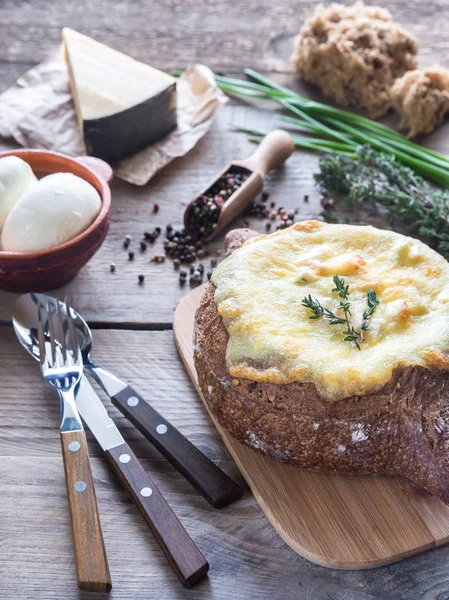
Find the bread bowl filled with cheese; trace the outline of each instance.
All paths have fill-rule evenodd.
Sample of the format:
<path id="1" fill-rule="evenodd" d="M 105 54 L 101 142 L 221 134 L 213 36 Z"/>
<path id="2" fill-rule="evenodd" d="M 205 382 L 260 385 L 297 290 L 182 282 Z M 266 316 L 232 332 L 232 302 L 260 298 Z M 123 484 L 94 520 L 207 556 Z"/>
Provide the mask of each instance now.
<path id="1" fill-rule="evenodd" d="M 449 265 L 445 259 L 420 241 L 389 231 L 366 226 L 334 225 L 309 220 L 270 235 L 258 235 L 246 241 L 217 267 L 196 315 L 194 348 L 195 364 L 204 398 L 221 425 L 241 442 L 271 457 L 315 470 L 404 475 L 449 502 L 449 448 L 447 396 L 449 389 Z M 346 286 L 347 298 L 342 300 L 333 278 L 337 277 Z M 367 318 L 367 295 L 375 293 L 376 305 Z M 318 316 L 312 312 L 307 298 L 319 304 Z M 340 305 L 347 302 L 348 314 Z M 348 327 L 355 333 L 348 337 Z M 326 310 L 335 317 L 333 323 Z"/>

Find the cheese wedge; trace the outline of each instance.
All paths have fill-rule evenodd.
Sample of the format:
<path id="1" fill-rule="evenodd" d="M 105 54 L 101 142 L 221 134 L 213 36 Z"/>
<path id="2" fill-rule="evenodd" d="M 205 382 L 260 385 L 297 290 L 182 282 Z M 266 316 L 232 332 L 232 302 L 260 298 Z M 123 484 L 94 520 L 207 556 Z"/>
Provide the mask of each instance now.
<path id="1" fill-rule="evenodd" d="M 70 86 L 87 154 L 101 158 L 109 162 L 114 162 L 129 156 L 161 139 L 176 127 L 176 82 L 174 78 L 73 30 L 65 27 L 62 32 L 65 57 L 69 73 Z"/>

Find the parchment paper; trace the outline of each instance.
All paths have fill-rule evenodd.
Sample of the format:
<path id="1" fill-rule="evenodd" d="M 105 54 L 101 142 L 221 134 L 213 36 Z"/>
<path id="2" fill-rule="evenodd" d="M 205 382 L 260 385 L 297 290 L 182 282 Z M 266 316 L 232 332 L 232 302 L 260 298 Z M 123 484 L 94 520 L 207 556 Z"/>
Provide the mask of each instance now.
<path id="1" fill-rule="evenodd" d="M 0 96 L 0 136 L 14 139 L 22 146 L 32 148 L 42 148 L 62 152 L 72 156 L 83 155 L 85 151 L 78 125 L 69 87 L 67 69 L 61 47 L 44 61 L 20 77 L 14 85 Z M 115 175 L 121 179 L 136 185 L 145 185 L 157 171 L 164 167 L 175 158 L 186 154 L 208 130 L 219 107 L 227 101 L 227 97 L 216 87 L 211 69 L 203 65 L 195 65 L 192 69 L 187 69 L 177 82 L 178 126 L 172 133 L 153 145 L 113 166 Z"/>

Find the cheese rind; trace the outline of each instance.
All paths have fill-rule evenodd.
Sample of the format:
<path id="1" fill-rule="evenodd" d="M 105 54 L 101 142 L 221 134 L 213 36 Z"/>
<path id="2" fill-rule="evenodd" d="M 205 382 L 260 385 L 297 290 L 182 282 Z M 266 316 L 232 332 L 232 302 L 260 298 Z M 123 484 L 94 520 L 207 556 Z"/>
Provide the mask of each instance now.
<path id="1" fill-rule="evenodd" d="M 368 227 L 324 224 L 317 221 L 307 221 L 271 235 L 251 239 L 218 266 L 211 278 L 216 287 L 215 301 L 229 335 L 226 359 L 231 376 L 269 383 L 313 382 L 322 396 L 334 400 L 355 395 L 364 395 L 380 390 L 391 381 L 397 368 L 418 365 L 429 368 L 449 368 L 449 265 L 446 260 L 421 242 L 393 232 Z M 309 294 L 327 308 L 336 311 L 339 301 L 332 279 L 333 274 L 342 276 L 349 285 L 352 317 L 355 325 L 360 326 L 361 316 L 366 308 L 367 291 L 373 287 L 381 301 L 372 318 L 360 351 L 353 345 L 344 340 L 343 325 L 330 325 L 326 319 L 310 320 L 311 311 L 300 304 L 301 300 Z"/>
<path id="2" fill-rule="evenodd" d="M 69 72 L 70 85 L 87 154 L 101 158 L 110 162 L 115 162 L 132 154 L 159 140 L 175 128 L 177 123 L 176 104 L 176 82 L 173 77 L 149 66 L 73 30 L 66 28 L 63 31 L 64 50 Z"/>

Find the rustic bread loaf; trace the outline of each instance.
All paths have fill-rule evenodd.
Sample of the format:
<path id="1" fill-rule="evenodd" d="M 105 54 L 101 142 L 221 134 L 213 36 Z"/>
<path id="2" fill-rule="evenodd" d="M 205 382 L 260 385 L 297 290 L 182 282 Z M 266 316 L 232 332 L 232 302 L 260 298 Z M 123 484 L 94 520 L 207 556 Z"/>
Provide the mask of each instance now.
<path id="1" fill-rule="evenodd" d="M 292 61 L 295 70 L 307 80 L 319 86 L 324 95 L 341 105 L 365 109 L 372 118 L 378 118 L 387 112 L 391 106 L 389 90 L 395 79 L 412 69 L 416 69 L 417 42 L 411 34 L 395 22 L 388 10 L 375 6 L 365 6 L 363 2 L 356 2 L 352 7 L 334 3 L 327 6 L 318 5 L 313 16 L 305 22 L 295 40 Z"/>
<path id="2" fill-rule="evenodd" d="M 449 503 L 449 375 L 446 364 L 441 364 L 442 357 L 425 365 L 400 365 L 395 368 L 392 377 L 382 388 L 366 394 L 335 399 L 320 393 L 313 381 L 296 381 L 282 384 L 232 376 L 226 357 L 229 335 L 214 299 L 216 286 L 211 281 L 197 311 L 194 338 L 194 359 L 201 389 L 209 407 L 221 426 L 241 442 L 272 458 L 318 471 L 403 475 Z"/>

